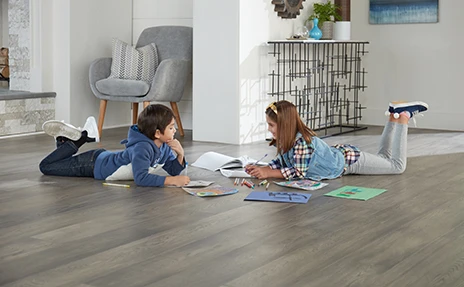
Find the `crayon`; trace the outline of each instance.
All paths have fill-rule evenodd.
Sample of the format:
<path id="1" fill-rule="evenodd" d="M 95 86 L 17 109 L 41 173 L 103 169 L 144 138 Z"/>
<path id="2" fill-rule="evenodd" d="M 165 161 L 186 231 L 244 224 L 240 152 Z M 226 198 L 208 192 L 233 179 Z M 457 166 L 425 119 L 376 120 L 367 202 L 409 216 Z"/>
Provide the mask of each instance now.
<path id="1" fill-rule="evenodd" d="M 259 183 L 259 186 L 264 185 L 268 182 L 266 179 L 264 180 Z"/>
<path id="2" fill-rule="evenodd" d="M 256 161 L 254 165 L 258 165 L 258 163 L 266 157 L 267 157 L 268 154 L 265 154 L 262 158 Z"/>
<path id="3" fill-rule="evenodd" d="M 270 184 L 269 182 L 268 182 L 265 188 L 267 191 Z"/>
<path id="4" fill-rule="evenodd" d="M 251 183 L 245 180 L 244 183 L 246 186 L 253 189 L 254 187 Z"/>
<path id="5" fill-rule="evenodd" d="M 251 181 L 249 181 L 245 180 L 252 186 L 250 187 L 254 189 L 255 188 L 255 184 Z"/>
<path id="6" fill-rule="evenodd" d="M 248 182 L 252 185 L 253 190 L 255 188 L 255 184 L 251 181 Z"/>
<path id="7" fill-rule="evenodd" d="M 108 186 L 123 187 L 129 188 L 131 186 L 126 184 L 122 184 L 110 183 L 105 182 L 101 184 L 104 184 L 102 185 Z"/>

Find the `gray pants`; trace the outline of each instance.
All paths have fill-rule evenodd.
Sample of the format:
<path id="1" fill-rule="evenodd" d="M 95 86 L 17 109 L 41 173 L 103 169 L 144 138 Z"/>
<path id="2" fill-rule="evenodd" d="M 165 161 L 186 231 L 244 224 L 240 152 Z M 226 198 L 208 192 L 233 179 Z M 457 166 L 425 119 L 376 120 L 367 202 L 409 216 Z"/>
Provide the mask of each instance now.
<path id="1" fill-rule="evenodd" d="M 376 154 L 372 154 L 364 152 L 361 152 L 359 160 L 347 168 L 345 174 L 362 174 L 367 175 L 396 174 L 400 174 L 405 171 L 407 162 L 407 139 L 408 125 L 404 124 L 394 123 L 389 121 L 385 126 L 381 138 L 379 152 Z"/>

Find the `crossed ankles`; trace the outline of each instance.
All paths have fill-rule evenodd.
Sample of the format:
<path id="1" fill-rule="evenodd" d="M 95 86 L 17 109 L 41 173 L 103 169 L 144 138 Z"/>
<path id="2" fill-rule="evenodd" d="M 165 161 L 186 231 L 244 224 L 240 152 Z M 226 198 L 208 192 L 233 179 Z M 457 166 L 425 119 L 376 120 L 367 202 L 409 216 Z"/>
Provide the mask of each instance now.
<path id="1" fill-rule="evenodd" d="M 45 122 L 42 127 L 45 133 L 54 137 L 55 137 L 57 143 L 63 143 L 70 140 L 74 142 L 78 147 L 82 146 L 85 142 L 99 142 L 99 135 L 97 126 L 94 117 L 89 117 L 86 121 L 84 128 L 77 128 L 73 126 L 62 121 L 52 120 Z"/>
<path id="2" fill-rule="evenodd" d="M 420 101 L 415 101 L 413 102 L 391 102 L 388 109 L 385 114 L 388 116 L 393 114 L 393 118 L 398 119 L 402 113 L 404 115 L 409 119 L 413 118 L 414 125 L 416 125 L 415 119 L 414 117 L 428 110 L 429 107 L 427 103 Z"/>
<path id="3" fill-rule="evenodd" d="M 416 101 L 412 102 L 392 102 L 389 104 L 389 108 L 387 112 L 385 113 L 388 115 L 393 114 L 394 118 L 399 118 L 399 114 L 404 113 L 410 118 L 423 112 L 427 111 L 429 107 L 427 103 L 419 101 Z"/>

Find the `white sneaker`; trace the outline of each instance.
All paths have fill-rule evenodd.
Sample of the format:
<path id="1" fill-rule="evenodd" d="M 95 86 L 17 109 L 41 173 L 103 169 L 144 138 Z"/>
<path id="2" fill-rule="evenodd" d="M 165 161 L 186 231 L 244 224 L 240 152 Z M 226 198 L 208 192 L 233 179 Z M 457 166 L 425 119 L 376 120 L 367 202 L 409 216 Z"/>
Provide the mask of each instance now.
<path id="1" fill-rule="evenodd" d="M 81 136 L 81 130 L 69 124 L 63 122 L 63 121 L 54 120 L 45 121 L 41 128 L 43 129 L 45 133 L 56 138 L 56 137 L 60 136 L 65 137 L 71 140 L 78 140 Z"/>
<path id="2" fill-rule="evenodd" d="M 83 128 L 81 129 L 87 131 L 88 135 L 86 135 L 90 138 L 94 138 L 96 142 L 99 142 L 99 134 L 97 124 L 95 119 L 93 116 L 89 116 L 91 117 L 88 117 Z"/>

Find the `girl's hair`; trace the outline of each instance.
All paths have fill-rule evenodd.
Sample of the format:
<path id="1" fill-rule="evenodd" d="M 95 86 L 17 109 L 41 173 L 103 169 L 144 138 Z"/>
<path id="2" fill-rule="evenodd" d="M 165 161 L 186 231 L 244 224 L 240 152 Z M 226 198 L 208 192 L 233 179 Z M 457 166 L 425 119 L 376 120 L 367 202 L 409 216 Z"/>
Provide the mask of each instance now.
<path id="1" fill-rule="evenodd" d="M 154 141 L 156 130 L 160 130 L 161 134 L 164 134 L 165 129 L 171 122 L 175 117 L 171 109 L 163 105 L 157 104 L 153 104 L 148 106 L 142 111 L 138 117 L 137 126 L 140 132 L 145 135 Z"/>
<path id="2" fill-rule="evenodd" d="M 277 133 L 276 138 L 271 141 L 270 145 L 276 145 L 278 153 L 286 153 L 292 148 L 295 142 L 296 135 L 299 131 L 307 143 L 311 143 L 311 138 L 317 134 L 304 124 L 299 115 L 295 106 L 290 102 L 283 100 L 281 101 L 271 103 L 267 108 L 265 112 L 269 119 L 277 124 Z"/>

